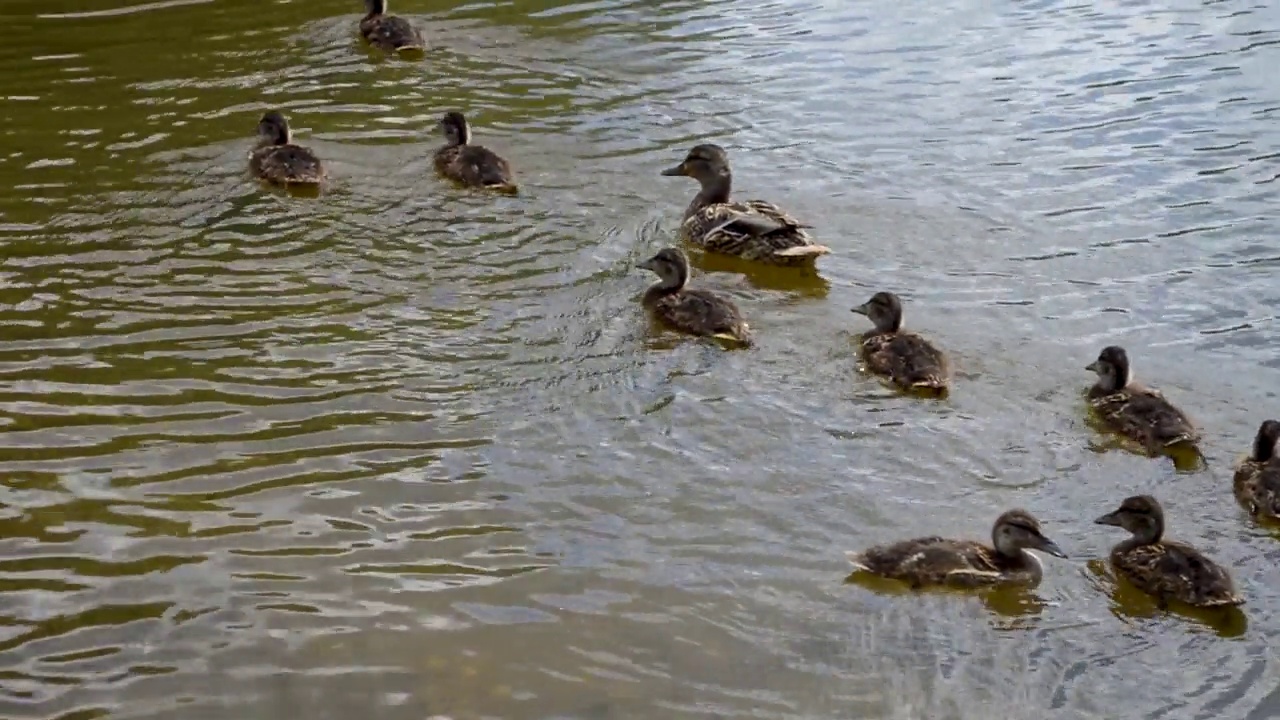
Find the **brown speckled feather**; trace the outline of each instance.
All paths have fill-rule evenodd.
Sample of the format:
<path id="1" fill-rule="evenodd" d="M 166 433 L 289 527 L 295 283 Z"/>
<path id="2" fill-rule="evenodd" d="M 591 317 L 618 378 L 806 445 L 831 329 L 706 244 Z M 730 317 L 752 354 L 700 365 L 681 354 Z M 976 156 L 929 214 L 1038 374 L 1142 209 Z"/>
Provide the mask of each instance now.
<path id="1" fill-rule="evenodd" d="M 1245 601 L 1236 594 L 1232 580 L 1226 571 L 1192 547 L 1180 543 L 1165 541 L 1128 547 L 1129 543 L 1121 543 L 1111 552 L 1111 560 L 1115 568 L 1135 586 L 1156 598 L 1163 605 L 1172 599 L 1199 607 L 1209 607 L 1239 605 Z"/>
<path id="2" fill-rule="evenodd" d="M 468 144 L 443 147 L 435 153 L 434 162 L 437 172 L 450 179 L 474 187 L 488 187 L 498 189 L 515 189 L 514 174 L 510 165 L 506 160 L 490 150 L 482 146 Z"/>
<path id="3" fill-rule="evenodd" d="M 646 307 L 650 308 L 659 319 L 674 328 L 700 336 L 726 336 L 748 345 L 751 341 L 749 328 L 734 303 L 709 291 L 697 289 L 685 289 L 674 292 L 665 292 L 657 288 L 647 291 L 643 300 Z"/>
<path id="4" fill-rule="evenodd" d="M 757 200 L 716 203 L 703 207 L 696 201 L 687 209 L 682 231 L 688 241 L 707 250 L 741 257 L 745 259 L 787 266 L 809 263 L 829 251 L 826 247 L 816 244 L 800 222 L 772 203 Z"/>
<path id="5" fill-rule="evenodd" d="M 1009 582 L 1026 582 L 1038 579 L 1040 570 L 1037 559 L 1025 554 L 1021 557 L 1005 557 L 979 542 L 946 539 L 934 536 L 903 541 L 871 548 L 859 554 L 850 554 L 849 559 L 859 568 L 880 576 L 906 581 L 916 586 L 929 585 L 949 585 L 961 587 L 974 587 Z"/>
<path id="6" fill-rule="evenodd" d="M 913 333 L 900 331 L 891 333 L 870 333 L 863 338 L 861 346 L 868 367 L 875 373 L 889 377 L 899 387 L 945 389 L 949 381 L 948 363 L 943 353 L 922 337 Z"/>
<path id="7" fill-rule="evenodd" d="M 377 15 L 362 19 L 359 26 L 361 36 L 371 44 L 385 52 L 394 52 L 398 50 L 420 50 L 425 48 L 425 41 L 419 30 L 403 18 L 392 15 Z"/>
<path id="8" fill-rule="evenodd" d="M 1237 467 L 1233 480 L 1234 492 L 1238 501 L 1245 505 L 1254 517 L 1280 520 L 1280 459 L 1274 458 L 1267 462 L 1259 462 L 1249 459 L 1243 460 Z"/>
<path id="9" fill-rule="evenodd" d="M 320 161 L 309 148 L 292 144 L 284 145 L 267 145 L 254 149 L 250 154 L 250 169 L 259 178 L 279 184 L 318 184 L 323 180 L 325 173 Z"/>
<path id="10" fill-rule="evenodd" d="M 1152 389 L 1131 385 L 1117 392 L 1109 393 L 1102 392 L 1095 386 L 1090 392 L 1090 402 L 1105 422 L 1114 430 L 1138 442 L 1151 452 L 1180 443 L 1193 444 L 1199 441 L 1199 434 L 1185 414 L 1166 400 L 1160 392 Z"/>

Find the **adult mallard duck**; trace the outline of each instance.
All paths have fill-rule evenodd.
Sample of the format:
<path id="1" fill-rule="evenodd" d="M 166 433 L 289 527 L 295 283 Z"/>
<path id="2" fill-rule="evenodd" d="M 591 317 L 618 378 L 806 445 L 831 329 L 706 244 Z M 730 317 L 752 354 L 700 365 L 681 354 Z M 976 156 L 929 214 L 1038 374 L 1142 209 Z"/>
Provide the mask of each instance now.
<path id="1" fill-rule="evenodd" d="M 1162 508 L 1154 496 L 1143 495 L 1126 498 L 1117 510 L 1098 518 L 1094 523 L 1122 527 L 1133 535 L 1111 550 L 1110 559 L 1115 569 L 1136 587 L 1153 596 L 1162 609 L 1167 608 L 1169 601 L 1176 600 L 1196 607 L 1220 607 L 1241 605 L 1245 601 L 1236 594 L 1233 582 L 1228 572 L 1191 546 L 1162 539 L 1165 527 Z"/>
<path id="2" fill-rule="evenodd" d="M 665 248 L 649 259 L 638 264 L 638 268 L 650 270 L 659 276 L 660 280 L 645 291 L 641 302 L 665 323 L 679 330 L 696 335 L 717 338 L 743 344 L 751 344 L 750 329 L 733 302 L 708 290 L 686 288 L 690 272 L 689 260 L 679 248 Z"/>
<path id="3" fill-rule="evenodd" d="M 485 147 L 471 144 L 471 133 L 468 122 L 460 112 L 452 111 L 445 114 L 438 123 L 448 143 L 435 153 L 434 164 L 438 174 L 465 185 L 512 193 L 518 192 L 513 171 L 508 161 Z"/>
<path id="4" fill-rule="evenodd" d="M 1111 429 L 1139 443 L 1151 453 L 1177 445 L 1195 445 L 1199 440 L 1199 433 L 1184 413 L 1172 404 L 1157 390 L 1146 387 L 1132 380 L 1132 374 L 1127 354 L 1122 347 L 1110 346 L 1103 349 L 1097 359 L 1085 368 L 1098 374 L 1098 381 L 1088 392 L 1089 402 Z"/>
<path id="5" fill-rule="evenodd" d="M 1267 420 L 1262 423 L 1256 436 L 1251 454 L 1238 462 L 1234 475 L 1234 491 L 1238 500 L 1247 507 L 1254 517 L 1280 521 L 1280 459 L 1276 455 L 1277 442 L 1280 438 L 1280 420 Z"/>
<path id="6" fill-rule="evenodd" d="M 1038 520 L 1026 510 L 1014 509 L 999 515 L 992 528 L 992 547 L 976 541 L 947 539 L 935 536 L 907 540 L 871 548 L 860 553 L 846 553 L 856 569 L 888 578 L 905 581 L 915 588 L 931 585 L 948 585 L 958 587 L 978 587 L 1005 584 L 1035 585 L 1041 580 L 1042 568 L 1040 560 L 1026 550 L 1034 549 L 1062 558 L 1068 557 L 1054 542 L 1043 535 Z"/>
<path id="7" fill-rule="evenodd" d="M 425 47 L 425 41 L 419 30 L 403 18 L 387 14 L 387 0 L 365 0 L 367 14 L 359 21 L 359 31 L 361 36 L 372 45 L 387 53 L 422 51 Z"/>
<path id="8" fill-rule="evenodd" d="M 948 362 L 944 354 L 923 337 L 913 333 L 902 331 L 902 307 L 899 298 L 891 292 L 877 292 L 870 300 L 859 306 L 852 308 L 852 312 L 867 316 L 876 328 L 862 337 L 860 346 L 867 365 L 874 373 L 886 376 L 896 385 L 904 389 L 923 389 L 946 392 L 949 382 Z"/>
<path id="9" fill-rule="evenodd" d="M 309 148 L 293 144 L 288 122 L 280 112 L 273 110 L 263 114 L 258 126 L 258 144 L 249 154 L 250 169 L 260 179 L 283 185 L 318 185 L 324 179 L 325 171 L 321 162 Z"/>
<path id="10" fill-rule="evenodd" d="M 811 263 L 830 249 L 814 243 L 803 225 L 776 205 L 761 200 L 735 201 L 730 200 L 732 180 L 727 154 L 723 148 L 713 144 L 702 144 L 692 148 L 680 164 L 661 173 L 666 176 L 689 176 L 701 183 L 701 189 L 686 210 L 682 224 L 682 233 L 688 241 L 711 251 L 786 266 L 793 266 Z"/>

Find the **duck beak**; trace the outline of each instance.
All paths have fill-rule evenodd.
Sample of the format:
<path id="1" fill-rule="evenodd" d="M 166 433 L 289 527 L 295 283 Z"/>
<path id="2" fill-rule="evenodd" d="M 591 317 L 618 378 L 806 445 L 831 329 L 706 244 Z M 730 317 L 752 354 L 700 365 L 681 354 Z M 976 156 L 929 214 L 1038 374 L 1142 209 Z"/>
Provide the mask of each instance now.
<path id="1" fill-rule="evenodd" d="M 653 270 L 652 263 L 652 259 L 648 259 L 638 263 L 634 266 L 638 269 L 649 270 Z"/>
<path id="2" fill-rule="evenodd" d="M 869 315 L 869 309 L 868 307 L 869 303 L 865 303 L 850 309 L 854 313 L 866 316 Z"/>
<path id="3" fill-rule="evenodd" d="M 1041 535 L 1038 549 L 1046 553 L 1060 558 L 1067 559 L 1068 557 L 1066 553 L 1059 548 L 1055 542 Z"/>
<path id="4" fill-rule="evenodd" d="M 683 161 L 681 164 L 665 170 L 661 171 L 660 175 L 667 176 L 681 176 L 685 174 Z"/>
<path id="5" fill-rule="evenodd" d="M 1096 359 L 1095 361 L 1086 366 L 1085 369 L 1089 371 L 1095 372 L 1099 372 L 1099 363 Z"/>
<path id="6" fill-rule="evenodd" d="M 1095 524 L 1104 525 L 1120 526 L 1120 524 L 1117 512 L 1112 512 L 1097 518 L 1094 522 Z"/>

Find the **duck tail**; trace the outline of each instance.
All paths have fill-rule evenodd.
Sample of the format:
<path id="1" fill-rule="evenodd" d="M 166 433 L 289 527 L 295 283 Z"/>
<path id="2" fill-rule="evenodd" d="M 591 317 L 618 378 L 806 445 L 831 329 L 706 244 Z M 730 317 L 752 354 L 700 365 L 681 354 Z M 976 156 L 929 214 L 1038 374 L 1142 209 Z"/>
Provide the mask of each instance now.
<path id="1" fill-rule="evenodd" d="M 1237 607 L 1245 604 L 1244 598 L 1234 595 L 1230 595 L 1225 597 L 1215 598 L 1204 603 L 1203 607 L 1212 608 L 1216 608 Z"/>
<path id="2" fill-rule="evenodd" d="M 714 333 L 710 335 L 711 338 L 736 345 L 746 347 L 750 347 L 753 343 L 752 338 L 745 331 L 739 334 L 724 332 Z"/>
<path id="3" fill-rule="evenodd" d="M 1180 445 L 1195 445 L 1199 440 L 1198 434 L 1191 432 L 1185 432 L 1167 440 L 1163 443 L 1165 447 L 1172 447 Z"/>
<path id="4" fill-rule="evenodd" d="M 774 254 L 779 257 L 790 258 L 794 258 L 817 257 L 829 253 L 830 249 L 825 246 L 813 244 L 801 245 L 775 251 Z"/>
<path id="5" fill-rule="evenodd" d="M 425 52 L 425 48 L 424 44 L 414 43 L 398 45 L 395 49 L 395 52 L 399 55 L 417 55 Z"/>

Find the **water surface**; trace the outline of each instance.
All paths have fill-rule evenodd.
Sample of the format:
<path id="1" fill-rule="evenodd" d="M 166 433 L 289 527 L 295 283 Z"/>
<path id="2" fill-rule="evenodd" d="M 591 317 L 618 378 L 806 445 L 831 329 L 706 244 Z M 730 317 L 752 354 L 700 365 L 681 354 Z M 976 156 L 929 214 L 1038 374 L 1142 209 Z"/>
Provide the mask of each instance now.
<path id="1" fill-rule="evenodd" d="M 9 718 L 586 718 L 1267 718 L 1279 711 L 1277 539 L 1248 522 L 1230 495 L 1230 468 L 1264 417 L 1280 415 L 1275 225 L 1280 138 L 1280 10 L 1241 2 L 679 2 L 396 3 L 437 45 L 419 62 L 384 61 L 354 41 L 358 3 L 332 0 L 284 3 L 14 0 L 0 12 L 0 618 L 0 715 Z M 814 278 L 699 261 L 698 282 L 734 296 L 761 339 L 752 351 L 728 352 L 653 328 L 635 302 L 650 279 L 632 265 L 672 240 L 693 183 L 657 173 L 708 140 L 730 149 L 739 194 L 785 202 L 833 249 Z M 1030 508 L 1074 559 L 1049 561 L 1038 591 L 983 597 L 892 592 L 846 583 L 843 550 L 926 532 L 984 537 L 995 515 L 1012 505 Z M 1231 566 L 1249 602 L 1247 628 L 1158 613 L 1090 564 L 1121 538 L 1090 521 L 1136 491 L 1164 499 L 1173 531 Z M 1138 373 L 1192 412 L 1206 430 L 1204 471 L 1104 449 L 1083 415 L 1084 366 L 1108 343 L 1127 345 Z M 851 344 L 866 322 L 848 310 L 882 288 L 907 298 L 907 322 L 952 351 L 959 374 L 951 399 L 936 404 L 900 398 L 856 371 Z M 259 114 L 272 105 L 285 109 L 299 138 L 329 161 L 334 185 L 316 201 L 265 190 L 245 177 L 245 154 Z M 437 116 L 464 109 L 479 141 L 505 153 L 522 173 L 519 197 L 482 196 L 442 184 L 430 171 Z"/>

